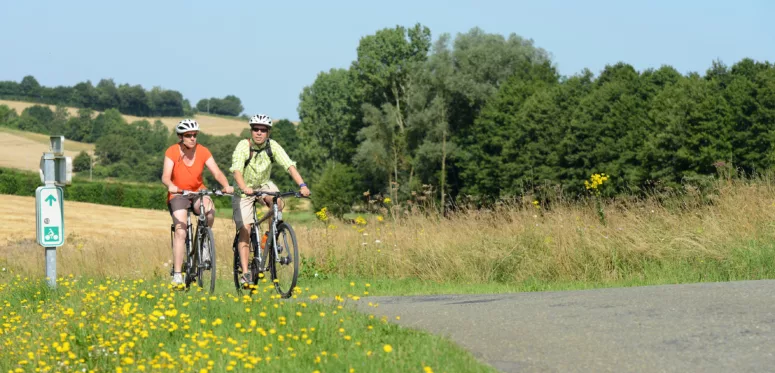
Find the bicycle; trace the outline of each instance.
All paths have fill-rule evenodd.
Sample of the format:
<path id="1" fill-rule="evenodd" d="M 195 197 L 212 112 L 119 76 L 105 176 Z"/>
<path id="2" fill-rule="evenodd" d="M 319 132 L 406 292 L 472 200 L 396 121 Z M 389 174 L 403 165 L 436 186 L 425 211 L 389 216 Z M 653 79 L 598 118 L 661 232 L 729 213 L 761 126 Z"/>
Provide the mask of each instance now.
<path id="1" fill-rule="evenodd" d="M 255 290 L 263 274 L 268 271 L 275 288 L 282 298 L 290 298 L 296 285 L 299 268 L 299 257 L 297 240 L 292 226 L 283 220 L 282 215 L 277 203 L 279 198 L 290 196 L 298 198 L 306 198 L 299 192 L 266 192 L 255 190 L 254 194 L 256 198 L 254 205 L 253 221 L 249 226 L 249 266 L 251 277 L 248 287 Z M 260 239 L 259 224 L 265 219 L 258 220 L 256 206 L 262 196 L 273 196 L 272 218 L 269 224 L 269 229 L 266 233 L 266 242 L 262 245 Z M 243 288 L 240 284 L 240 278 L 242 274 L 241 259 L 238 248 L 239 229 L 238 227 L 233 242 L 234 262 L 234 282 L 238 293 L 242 294 Z M 284 282 L 286 275 L 280 275 L 284 272 L 288 269 L 289 285 Z M 271 250 L 266 250 L 267 246 Z M 248 292 L 252 294 L 253 290 Z"/>
<path id="2" fill-rule="evenodd" d="M 187 210 L 186 232 L 183 267 L 185 290 L 189 289 L 191 284 L 196 280 L 198 286 L 205 289 L 208 284 L 210 294 L 214 292 L 216 279 L 216 256 L 214 235 L 211 228 L 207 226 L 204 202 L 204 196 L 232 196 L 217 190 L 205 190 L 195 192 L 187 191 L 173 194 L 185 196 L 195 196 Z M 197 200 L 199 200 L 200 212 L 197 217 L 197 225 L 195 229 L 190 218 Z M 171 247 L 174 243 L 175 225 L 171 224 Z M 209 270 L 209 276 L 206 275 Z"/>

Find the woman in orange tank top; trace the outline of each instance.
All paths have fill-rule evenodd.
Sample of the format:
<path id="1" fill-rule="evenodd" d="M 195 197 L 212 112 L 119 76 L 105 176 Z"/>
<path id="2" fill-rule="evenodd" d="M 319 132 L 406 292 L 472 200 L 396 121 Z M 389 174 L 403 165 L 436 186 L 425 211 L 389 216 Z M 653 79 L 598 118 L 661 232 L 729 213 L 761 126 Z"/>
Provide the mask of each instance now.
<path id="1" fill-rule="evenodd" d="M 185 191 L 198 191 L 206 188 L 203 182 L 203 171 L 206 166 L 221 185 L 223 193 L 232 193 L 233 189 L 213 158 L 209 150 L 201 144 L 197 144 L 197 136 L 200 128 L 196 121 L 188 119 L 184 119 L 176 126 L 179 142 L 171 146 L 166 150 L 161 181 L 168 189 L 168 207 L 175 229 L 173 240 L 173 275 L 172 282 L 175 287 L 184 284 L 181 272 L 185 247 L 186 227 L 186 218 L 187 210 L 192 204 L 192 200 L 187 196 L 176 194 Z M 205 196 L 202 200 L 205 208 L 208 227 L 212 227 L 214 222 L 215 210 L 213 202 L 209 197 Z M 198 200 L 193 207 L 195 214 L 202 213 Z M 205 262 L 210 258 L 203 258 Z"/>

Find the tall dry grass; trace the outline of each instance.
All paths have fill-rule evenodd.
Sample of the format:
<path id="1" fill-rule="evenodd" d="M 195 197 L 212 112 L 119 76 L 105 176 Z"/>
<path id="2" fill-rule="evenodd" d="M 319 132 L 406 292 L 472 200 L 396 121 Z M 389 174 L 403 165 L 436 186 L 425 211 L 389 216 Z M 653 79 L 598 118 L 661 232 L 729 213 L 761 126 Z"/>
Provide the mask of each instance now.
<path id="1" fill-rule="evenodd" d="M 556 202 L 551 208 L 536 208 L 531 202 L 504 204 L 492 210 L 469 210 L 444 218 L 415 212 L 399 219 L 387 217 L 381 222 L 373 218 L 362 224 L 333 221 L 295 227 L 304 259 L 303 276 L 351 276 L 375 278 L 412 278 L 431 281 L 488 282 L 515 282 L 528 280 L 603 282 L 689 276 L 689 280 L 760 278 L 775 277 L 775 184 L 763 179 L 754 181 L 736 180 L 719 181 L 708 191 L 691 190 L 682 196 L 660 196 L 639 200 L 615 200 L 604 203 L 607 225 L 601 224 L 593 203 Z M 166 211 L 140 210 L 72 202 L 65 202 L 67 244 L 58 250 L 59 274 L 127 276 L 166 276 L 169 272 L 169 217 Z M 44 267 L 43 250 L 34 241 L 34 198 L 1 195 L 0 202 L 12 216 L 0 228 L 0 262 L 16 271 L 42 276 Z M 235 227 L 230 220 L 218 218 L 215 227 L 218 269 L 221 278 L 228 279 L 231 273 L 231 247 Z"/>
<path id="2" fill-rule="evenodd" d="M 604 282 L 664 277 L 698 276 L 697 280 L 710 279 L 758 278 L 774 276 L 775 252 L 775 189 L 770 181 L 762 179 L 754 181 L 734 180 L 718 181 L 706 192 L 689 186 L 683 195 L 660 195 L 638 200 L 622 199 L 604 203 L 607 224 L 601 224 L 594 203 L 558 201 L 547 212 L 529 202 L 505 204 L 488 211 L 470 210 L 457 213 L 447 219 L 414 214 L 398 221 L 385 223 L 371 222 L 364 227 L 341 226 L 321 232 L 307 232 L 303 235 L 307 243 L 306 253 L 315 258 L 315 269 L 321 272 L 372 277 L 415 278 L 436 281 L 484 282 L 550 281 L 583 281 Z"/>

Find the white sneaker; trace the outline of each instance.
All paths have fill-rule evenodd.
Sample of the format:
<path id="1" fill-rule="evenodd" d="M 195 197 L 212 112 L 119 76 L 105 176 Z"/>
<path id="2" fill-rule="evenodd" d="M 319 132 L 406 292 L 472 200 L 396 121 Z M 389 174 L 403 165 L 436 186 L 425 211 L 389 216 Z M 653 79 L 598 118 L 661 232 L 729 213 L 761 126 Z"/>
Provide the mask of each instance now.
<path id="1" fill-rule="evenodd" d="M 183 285 L 184 283 L 183 277 L 181 273 L 175 273 L 173 276 L 172 281 L 172 285 L 175 286 Z"/>
<path id="2" fill-rule="evenodd" d="M 251 283 L 251 275 L 250 271 L 243 273 L 239 278 L 239 282 L 241 287 L 246 289 L 250 287 Z"/>

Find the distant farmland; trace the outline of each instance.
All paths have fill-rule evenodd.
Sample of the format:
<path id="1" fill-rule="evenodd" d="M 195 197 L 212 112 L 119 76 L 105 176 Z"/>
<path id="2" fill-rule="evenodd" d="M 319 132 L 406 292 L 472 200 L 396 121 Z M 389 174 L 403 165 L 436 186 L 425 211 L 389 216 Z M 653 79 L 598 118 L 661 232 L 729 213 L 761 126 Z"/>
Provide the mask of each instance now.
<path id="1" fill-rule="evenodd" d="M 212 135 L 226 135 L 230 134 L 239 135 L 241 131 L 247 128 L 247 123 L 244 119 L 209 115 L 199 113 L 195 117 L 203 132 Z M 139 117 L 128 115 L 122 115 L 128 123 L 140 120 L 147 120 L 152 123 L 158 119 L 168 128 L 173 130 L 175 126 L 183 117 Z M 17 114 L 21 114 L 24 109 L 34 105 L 47 106 L 55 111 L 55 105 L 6 100 L 0 100 L 0 105 L 6 105 L 11 108 L 16 110 Z M 70 107 L 68 109 L 71 116 L 76 116 L 79 109 Z"/>
<path id="2" fill-rule="evenodd" d="M 0 167 L 4 167 L 35 171 L 39 170 L 39 163 L 42 153 L 49 150 L 49 136 L 41 134 L 11 130 L 6 128 L 0 127 Z M 74 158 L 79 152 L 83 150 L 93 155 L 94 148 L 94 144 L 89 144 L 70 141 L 65 139 L 65 154 Z"/>

